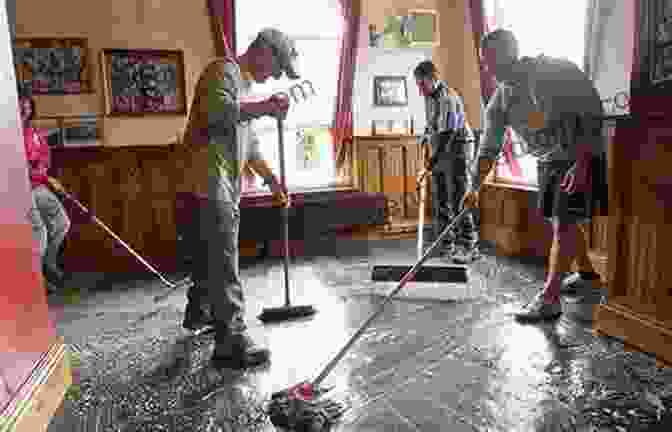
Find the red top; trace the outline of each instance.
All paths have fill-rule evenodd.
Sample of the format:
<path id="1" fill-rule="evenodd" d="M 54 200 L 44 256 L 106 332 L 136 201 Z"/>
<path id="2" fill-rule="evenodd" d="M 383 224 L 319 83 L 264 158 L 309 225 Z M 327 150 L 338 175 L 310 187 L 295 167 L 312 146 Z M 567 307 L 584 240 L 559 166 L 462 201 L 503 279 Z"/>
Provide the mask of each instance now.
<path id="1" fill-rule="evenodd" d="M 30 181 L 33 188 L 43 185 L 48 185 L 48 177 L 47 172 L 50 166 L 50 150 L 47 142 L 37 129 L 30 127 L 24 128 L 24 144 L 29 165 Z"/>

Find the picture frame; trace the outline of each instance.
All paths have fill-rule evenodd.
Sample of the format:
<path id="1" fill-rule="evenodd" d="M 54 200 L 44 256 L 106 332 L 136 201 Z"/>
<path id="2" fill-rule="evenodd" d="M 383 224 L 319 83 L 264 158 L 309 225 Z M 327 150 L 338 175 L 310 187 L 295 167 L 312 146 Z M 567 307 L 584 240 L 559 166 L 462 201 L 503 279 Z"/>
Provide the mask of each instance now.
<path id="1" fill-rule="evenodd" d="M 34 120 L 34 125 L 39 128 L 47 140 L 49 147 L 60 148 L 71 147 L 91 147 L 104 145 L 103 121 L 103 117 L 93 114 L 85 114 L 80 116 L 54 117 L 39 118 Z"/>
<path id="2" fill-rule="evenodd" d="M 106 49 L 101 52 L 101 62 L 103 79 L 105 83 L 104 93 L 105 97 L 105 111 L 107 116 L 181 115 L 187 115 L 185 70 L 183 52 L 179 50 L 160 50 L 138 49 L 134 50 L 122 49 Z"/>
<path id="3" fill-rule="evenodd" d="M 61 125 L 62 147 L 80 147 L 103 146 L 103 120 L 101 116 L 89 115 L 91 116 L 69 117 L 61 119 Z"/>
<path id="4" fill-rule="evenodd" d="M 21 87 L 36 95 L 61 95 L 93 93 L 89 55 L 88 39 L 83 38 L 18 37 L 13 42 L 13 57 L 17 84 Z"/>
<path id="5" fill-rule="evenodd" d="M 413 9 L 408 11 L 407 17 L 410 23 L 408 34 L 411 47 L 435 47 L 439 45 L 440 38 L 439 31 L 439 14 L 436 10 L 422 9 Z"/>
<path id="6" fill-rule="evenodd" d="M 373 88 L 374 94 L 373 101 L 374 106 L 380 107 L 401 106 L 408 106 L 408 90 L 406 76 L 376 76 L 373 80 Z"/>

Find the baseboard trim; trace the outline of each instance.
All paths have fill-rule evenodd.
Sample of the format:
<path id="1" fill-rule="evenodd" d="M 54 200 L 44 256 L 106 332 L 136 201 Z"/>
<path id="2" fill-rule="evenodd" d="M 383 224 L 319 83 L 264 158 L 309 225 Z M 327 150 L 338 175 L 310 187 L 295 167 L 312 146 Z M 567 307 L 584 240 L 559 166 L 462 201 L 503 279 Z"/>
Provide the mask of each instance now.
<path id="1" fill-rule="evenodd" d="M 58 338 L 57 340 L 36 364 L 30 376 L 18 390 L 0 415 L 0 432 L 42 432 L 46 431 L 54 414 L 62 402 L 66 392 L 72 382 L 72 378 L 67 349 L 62 339 Z"/>
<path id="2" fill-rule="evenodd" d="M 621 340 L 626 344 L 637 349 L 655 356 L 658 361 L 668 365 L 672 365 L 672 327 L 668 320 L 657 318 L 655 313 L 643 311 L 641 306 L 634 305 L 628 298 L 612 298 L 607 303 L 598 306 L 594 328 L 596 332 Z M 665 310 L 662 306 L 659 310 Z"/>

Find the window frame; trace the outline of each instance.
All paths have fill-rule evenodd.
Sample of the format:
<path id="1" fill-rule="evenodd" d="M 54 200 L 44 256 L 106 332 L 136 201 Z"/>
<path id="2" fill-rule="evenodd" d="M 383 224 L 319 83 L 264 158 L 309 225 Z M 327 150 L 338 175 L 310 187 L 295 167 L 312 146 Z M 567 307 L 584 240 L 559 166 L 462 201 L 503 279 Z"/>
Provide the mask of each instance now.
<path id="1" fill-rule="evenodd" d="M 307 121 L 298 118 L 296 122 L 285 122 L 285 136 L 293 137 L 299 129 L 324 129 L 329 131 L 333 126 L 334 116 L 336 108 L 336 100 L 338 95 L 334 93 L 329 118 L 323 118 Z M 353 186 L 339 178 L 334 165 L 331 178 L 322 184 L 314 185 L 294 185 L 288 184 L 288 189 L 292 192 L 300 192 L 347 187 Z M 342 39 L 340 28 L 337 33 L 328 35 L 311 33 L 291 32 L 285 33 L 299 44 L 305 41 L 320 41 L 334 43 L 339 47 Z M 235 45 L 243 52 L 252 41 L 257 34 L 252 34 L 245 36 L 240 35 L 239 26 L 236 26 L 235 37 L 236 41 Z M 246 188 L 246 194 L 256 194 L 263 193 L 267 190 L 261 183 L 261 179 L 255 178 L 251 186 Z M 295 165 L 295 161 L 291 161 L 291 152 L 285 151 L 285 165 L 287 178 L 291 176 L 289 167 Z M 264 124 L 254 131 L 260 138 L 264 135 L 272 132 L 270 124 Z M 253 98 L 266 98 L 272 95 L 274 91 L 254 92 Z M 262 153 L 272 165 L 279 165 L 276 155 L 264 154 L 263 148 Z M 320 167 L 330 163 L 335 165 L 335 159 L 332 154 L 330 161 L 322 159 L 319 163 Z M 339 70 L 337 65 L 333 75 L 337 85 Z M 236 9 L 234 15 L 240 14 L 237 3 L 233 5 Z M 292 84 L 288 82 L 284 90 L 288 90 Z M 289 141 L 285 139 L 285 150 Z M 279 176 L 279 172 L 274 173 Z"/>

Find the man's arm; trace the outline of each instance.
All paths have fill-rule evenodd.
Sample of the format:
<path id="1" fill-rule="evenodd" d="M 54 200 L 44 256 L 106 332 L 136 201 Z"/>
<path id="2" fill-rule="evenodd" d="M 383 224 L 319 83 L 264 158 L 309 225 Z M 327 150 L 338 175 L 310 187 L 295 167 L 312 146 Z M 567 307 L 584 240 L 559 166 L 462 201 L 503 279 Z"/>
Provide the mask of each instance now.
<path id="1" fill-rule="evenodd" d="M 502 104 L 502 87 L 498 87 L 495 93 L 492 97 L 486 109 L 485 116 L 485 123 L 484 132 L 479 147 L 478 158 L 478 169 L 472 173 L 473 177 L 473 181 L 472 186 L 474 190 L 478 190 L 495 163 L 503 147 L 506 125 L 506 116 Z"/>
<path id="2" fill-rule="evenodd" d="M 260 144 L 258 136 L 250 126 L 249 133 L 249 140 L 246 154 L 247 166 L 252 169 L 253 172 L 264 179 L 264 183 L 268 185 L 274 180 L 274 175 L 268 163 L 264 158 L 260 150 Z"/>

